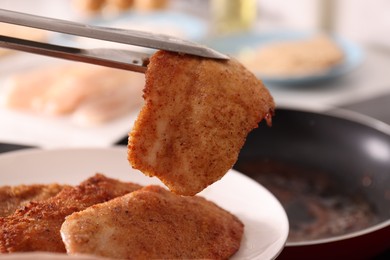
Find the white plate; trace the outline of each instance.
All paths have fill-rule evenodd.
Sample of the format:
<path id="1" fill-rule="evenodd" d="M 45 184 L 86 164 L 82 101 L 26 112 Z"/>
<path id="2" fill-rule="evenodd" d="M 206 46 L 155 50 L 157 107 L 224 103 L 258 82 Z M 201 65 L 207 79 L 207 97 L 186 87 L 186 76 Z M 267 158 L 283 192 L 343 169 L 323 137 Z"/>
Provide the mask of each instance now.
<path id="1" fill-rule="evenodd" d="M 103 124 L 95 126 L 80 126 L 76 124 L 68 117 L 48 117 L 26 113 L 21 111 L 15 111 L 4 108 L 0 108 L 0 119 L 1 123 L 0 130 L 0 142 L 35 146 L 43 148 L 90 147 L 107 147 L 116 143 L 127 136 L 133 126 L 138 114 L 138 110 Z"/>
<path id="2" fill-rule="evenodd" d="M 126 181 L 130 181 L 144 185 L 151 184 L 161 184 L 158 179 L 146 177 L 140 172 L 131 168 L 127 161 L 127 149 L 122 147 L 115 147 L 104 149 L 86 149 L 26 150 L 8 153 L 0 156 L 0 185 L 11 185 L 41 183 L 58 183 L 77 184 L 98 172 L 102 173 L 109 177 Z M 274 259 L 284 247 L 288 234 L 288 221 L 287 216 L 283 208 L 276 198 L 266 189 L 251 179 L 231 169 L 222 179 L 209 187 L 199 194 L 205 197 L 239 217 L 245 225 L 244 235 L 240 249 L 232 259 Z"/>

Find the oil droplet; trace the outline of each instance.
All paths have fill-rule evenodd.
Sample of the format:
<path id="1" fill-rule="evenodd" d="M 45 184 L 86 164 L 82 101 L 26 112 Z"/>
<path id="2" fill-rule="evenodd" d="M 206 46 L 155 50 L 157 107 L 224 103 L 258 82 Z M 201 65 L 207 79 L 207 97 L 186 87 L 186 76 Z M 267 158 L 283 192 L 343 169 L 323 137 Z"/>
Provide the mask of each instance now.
<path id="1" fill-rule="evenodd" d="M 363 186 L 366 187 L 370 186 L 372 183 L 373 182 L 372 177 L 366 175 L 365 177 L 364 175 L 361 181 Z"/>
<path id="2" fill-rule="evenodd" d="M 264 117 L 266 121 L 268 126 L 271 127 L 272 125 L 272 116 L 274 115 L 274 111 L 270 110 L 269 112 L 265 114 L 265 117 Z"/>

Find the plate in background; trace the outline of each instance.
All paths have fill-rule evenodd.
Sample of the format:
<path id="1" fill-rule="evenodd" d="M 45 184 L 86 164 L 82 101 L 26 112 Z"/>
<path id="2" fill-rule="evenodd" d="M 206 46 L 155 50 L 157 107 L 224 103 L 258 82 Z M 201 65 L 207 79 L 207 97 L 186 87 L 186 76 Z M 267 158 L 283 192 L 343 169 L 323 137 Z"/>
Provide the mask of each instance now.
<path id="1" fill-rule="evenodd" d="M 1 105 L 2 94 L 5 82 L 8 77 L 14 74 L 20 74 L 31 71 L 35 68 L 54 66 L 59 66 L 73 62 L 69 61 L 25 53 L 18 53 L 14 55 L 0 59 L 0 120 L 1 124 L 0 131 L 0 142 L 34 146 L 43 148 L 88 147 L 105 147 L 113 145 L 128 135 L 137 117 L 140 108 L 136 107 L 124 115 L 103 123 L 94 125 L 80 125 L 68 115 L 58 116 L 47 116 L 26 111 L 19 111 L 7 108 Z"/>
<path id="2" fill-rule="evenodd" d="M 290 85 L 306 84 L 311 83 L 334 79 L 340 76 L 344 75 L 358 67 L 363 62 L 363 50 L 356 44 L 340 37 L 335 36 L 333 38 L 337 44 L 341 47 L 344 53 L 345 57 L 344 61 L 330 69 L 320 73 L 316 73 L 299 76 L 287 76 L 283 77 L 277 76 L 269 76 L 261 75 L 259 72 L 253 71 L 256 75 L 258 77 L 267 84 Z M 207 41 L 206 44 L 215 49 L 233 56 L 234 57 L 238 57 L 241 52 L 261 47 L 263 45 L 277 41 L 292 40 L 298 40 L 307 38 L 314 35 L 313 33 L 287 32 L 277 32 L 273 33 L 248 33 L 236 35 L 214 38 Z"/>
<path id="3" fill-rule="evenodd" d="M 77 125 L 68 117 L 48 117 L 0 108 L 0 119 L 1 123 L 0 132 L 0 142 L 34 146 L 45 148 L 83 147 L 107 147 L 116 143 L 125 137 L 131 129 L 139 112 L 129 112 L 129 114 L 100 125 L 92 126 L 81 126 Z"/>
<path id="4" fill-rule="evenodd" d="M 137 183 L 144 185 L 161 183 L 158 179 L 146 177 L 139 171 L 132 169 L 127 160 L 127 149 L 122 147 L 114 147 L 103 149 L 67 149 L 45 150 L 32 149 L 7 153 L 0 156 L 0 184 L 5 185 L 12 185 L 42 183 L 55 183 L 77 184 L 98 172 L 102 173 L 109 177 Z M 236 215 L 245 225 L 243 238 L 240 249 L 231 259 L 274 259 L 284 247 L 288 234 L 288 222 L 286 213 L 277 199 L 266 189 L 248 177 L 231 169 L 222 179 L 207 188 L 199 194 L 216 203 L 223 208 Z"/>

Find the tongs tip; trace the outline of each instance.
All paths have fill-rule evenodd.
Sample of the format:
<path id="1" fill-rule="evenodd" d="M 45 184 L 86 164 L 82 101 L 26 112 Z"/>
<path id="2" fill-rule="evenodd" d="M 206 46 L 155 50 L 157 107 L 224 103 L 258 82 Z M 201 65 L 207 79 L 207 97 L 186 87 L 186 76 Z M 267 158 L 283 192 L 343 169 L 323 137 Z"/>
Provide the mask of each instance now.
<path id="1" fill-rule="evenodd" d="M 209 56 L 215 59 L 227 60 L 231 58 L 227 55 L 222 53 L 210 48 L 208 48 L 208 52 L 210 52 L 211 56 Z"/>

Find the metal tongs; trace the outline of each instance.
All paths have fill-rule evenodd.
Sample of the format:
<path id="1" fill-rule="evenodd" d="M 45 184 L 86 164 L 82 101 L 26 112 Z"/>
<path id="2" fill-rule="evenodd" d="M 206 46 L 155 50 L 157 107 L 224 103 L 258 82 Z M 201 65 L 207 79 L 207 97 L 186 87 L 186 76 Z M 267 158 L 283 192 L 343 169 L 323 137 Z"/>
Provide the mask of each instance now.
<path id="1" fill-rule="evenodd" d="M 170 36 L 133 30 L 128 30 L 88 25 L 74 22 L 51 18 L 0 9 L 0 22 L 35 28 L 67 34 L 119 43 L 144 47 L 154 49 L 164 50 L 188 54 L 215 59 L 229 59 L 229 57 L 203 45 Z M 0 31 L 0 47 L 2 47 L 32 53 L 71 60 L 134 71 L 145 73 L 150 55 L 134 51 L 119 49 L 98 48 L 92 49 L 83 49 L 21 39 L 2 35 Z"/>

